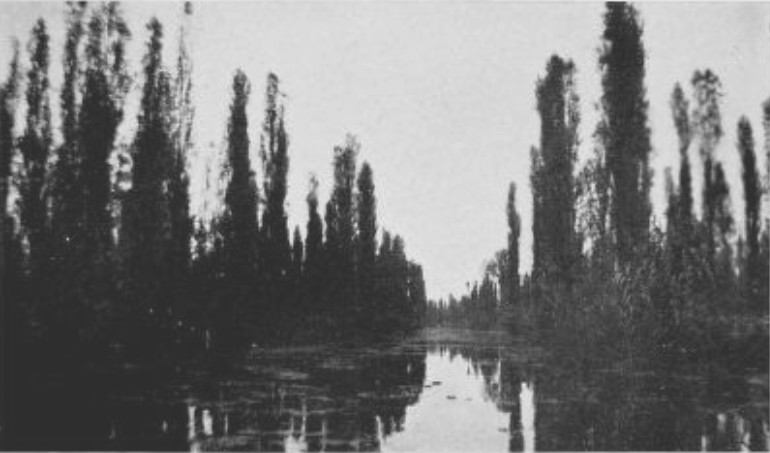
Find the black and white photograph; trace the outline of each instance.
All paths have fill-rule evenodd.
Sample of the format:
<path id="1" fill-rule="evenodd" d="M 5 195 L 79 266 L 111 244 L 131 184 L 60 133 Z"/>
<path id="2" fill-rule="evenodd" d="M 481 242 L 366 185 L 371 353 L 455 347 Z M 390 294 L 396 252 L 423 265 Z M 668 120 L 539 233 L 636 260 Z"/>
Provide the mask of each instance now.
<path id="1" fill-rule="evenodd" d="M 0 451 L 520 452 L 524 451 L 770 451 L 770 2 L 608 2 L 481 0 L 38 1 L 0 1 Z"/>

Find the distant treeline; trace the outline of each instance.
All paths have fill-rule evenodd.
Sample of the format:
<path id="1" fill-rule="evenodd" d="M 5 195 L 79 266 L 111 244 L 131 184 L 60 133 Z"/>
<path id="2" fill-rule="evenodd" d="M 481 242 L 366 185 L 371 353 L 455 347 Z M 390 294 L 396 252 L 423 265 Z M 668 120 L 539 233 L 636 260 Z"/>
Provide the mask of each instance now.
<path id="1" fill-rule="evenodd" d="M 730 208 L 731 187 L 716 151 L 724 133 L 720 105 L 723 94 L 720 78 L 709 69 L 695 71 L 690 81 L 691 99 L 679 83 L 674 86 L 669 107 L 679 141 L 670 146 L 680 157 L 679 172 L 676 176 L 667 168 L 664 179 L 668 203 L 663 228 L 653 220 L 650 190 L 653 174 L 650 164 L 651 144 L 645 83 L 645 54 L 638 11 L 630 4 L 607 3 L 599 55 L 603 96 L 599 103 L 601 118 L 593 134 L 594 154 L 578 169 L 579 97 L 575 88 L 576 67 L 572 61 L 555 55 L 547 60 L 545 76 L 536 83 L 537 108 L 541 121 L 540 145 L 531 149 L 530 183 L 533 199 L 533 265 L 531 273 L 520 278 L 518 266 L 520 223 L 515 203 L 516 186 L 511 184 L 508 203 L 509 245 L 488 264 L 481 284 L 469 286 L 468 294 L 430 303 L 428 311 L 428 323 L 491 327 L 512 324 L 517 328 L 536 327 L 546 331 L 572 329 L 576 336 L 591 336 L 623 344 L 623 337 L 643 349 L 636 339 L 643 338 L 656 348 L 671 341 L 672 332 L 752 332 L 759 328 L 767 335 L 768 289 L 768 264 L 770 260 L 770 221 L 760 222 L 761 199 L 770 191 L 770 167 L 760 179 L 752 127 L 745 115 L 738 120 L 735 153 L 742 165 L 742 190 L 745 203 L 744 225 L 736 225 Z M 693 178 L 689 156 L 695 151 L 703 164 L 701 216 L 697 218 L 693 204 Z M 770 163 L 770 98 L 762 104 L 765 133 L 765 151 Z"/>
<path id="2" fill-rule="evenodd" d="M 167 352 L 181 345 L 194 349 L 230 347 L 265 341 L 284 341 L 321 336 L 340 338 L 348 334 L 394 334 L 420 325 L 426 303 L 422 268 L 407 259 L 403 239 L 384 230 L 379 239 L 373 170 L 367 163 L 357 166 L 358 143 L 351 137 L 333 152 L 333 190 L 321 216 L 315 176 L 307 196 L 308 222 L 304 239 L 296 226 L 291 236 L 285 206 L 289 165 L 289 140 L 278 76 L 267 76 L 264 116 L 258 144 L 262 174 L 259 187 L 251 163 L 247 110 L 251 86 L 245 73 L 237 71 L 233 79 L 223 182 L 226 186 L 221 213 L 208 220 L 191 215 L 188 171 L 194 119 L 192 64 L 186 44 L 192 5 L 185 4 L 176 65 L 173 69 L 162 62 L 163 27 L 155 18 L 147 25 L 148 39 L 139 86 L 141 90 L 137 129 L 129 147 L 116 145 L 132 81 L 124 53 L 131 34 L 118 4 L 68 4 L 60 102 L 61 130 L 54 140 L 51 109 L 50 38 L 42 18 L 34 26 L 28 46 L 29 62 L 23 66 L 17 45 L 7 80 L 0 87 L 0 266 L 5 344 L 17 349 L 41 343 L 73 346 L 73 350 L 116 348 L 144 353 Z M 16 137 L 17 122 L 23 114 L 22 135 Z"/>

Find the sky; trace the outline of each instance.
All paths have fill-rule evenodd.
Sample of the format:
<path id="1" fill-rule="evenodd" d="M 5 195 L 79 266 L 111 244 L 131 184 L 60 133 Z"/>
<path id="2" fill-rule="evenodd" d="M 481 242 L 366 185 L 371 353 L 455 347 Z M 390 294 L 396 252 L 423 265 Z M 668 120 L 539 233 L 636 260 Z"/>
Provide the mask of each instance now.
<path id="1" fill-rule="evenodd" d="M 305 197 L 311 172 L 319 177 L 321 201 L 325 202 L 332 181 L 332 151 L 351 132 L 362 144 L 359 160 L 373 165 L 380 226 L 405 237 L 407 255 L 423 265 L 429 299 L 463 292 L 466 284 L 480 278 L 484 262 L 505 246 L 507 238 L 506 201 L 509 182 L 518 184 L 517 201 L 522 220 L 521 257 L 524 272 L 532 265 L 531 198 L 529 187 L 529 148 L 539 143 L 539 119 L 536 112 L 535 83 L 544 74 L 546 61 L 554 53 L 573 60 L 577 67 L 577 91 L 581 98 L 580 158 L 590 155 L 593 145 L 592 133 L 599 117 L 596 105 L 602 92 L 597 60 L 604 5 L 599 3 L 434 1 L 216 2 L 195 3 L 190 34 L 196 116 L 194 128 L 195 151 L 191 159 L 193 208 L 197 213 L 203 204 L 205 166 L 223 156 L 232 75 L 240 67 L 253 84 L 249 113 L 252 144 L 257 145 L 263 115 L 265 82 L 269 71 L 278 74 L 285 97 L 287 129 L 290 135 L 290 167 L 288 205 L 290 227 L 307 224 Z M 735 130 L 740 115 L 749 116 L 760 152 L 762 140 L 761 102 L 770 96 L 770 3 L 663 3 L 637 4 L 643 25 L 654 174 L 652 198 L 656 215 L 662 225 L 664 208 L 663 168 L 678 169 L 677 141 L 668 103 L 674 83 L 681 82 L 690 95 L 690 78 L 695 70 L 710 67 L 722 80 L 724 94 L 722 110 L 725 133 L 716 157 L 725 162 L 737 221 L 742 221 L 743 201 Z M 64 3 L 0 3 L 0 78 L 7 75 L 14 36 L 25 46 L 36 18 L 46 19 L 52 38 L 52 97 L 57 100 L 62 78 L 61 59 L 64 31 Z M 140 66 L 148 35 L 145 24 L 154 15 L 166 26 L 165 63 L 175 62 L 182 6 L 174 2 L 128 2 L 122 6 L 133 34 L 127 55 L 136 78 L 119 140 L 128 143 L 136 126 L 136 106 L 141 85 Z M 696 200 L 699 204 L 700 164 L 693 148 Z M 259 176 L 257 146 L 252 146 L 253 165 Z"/>

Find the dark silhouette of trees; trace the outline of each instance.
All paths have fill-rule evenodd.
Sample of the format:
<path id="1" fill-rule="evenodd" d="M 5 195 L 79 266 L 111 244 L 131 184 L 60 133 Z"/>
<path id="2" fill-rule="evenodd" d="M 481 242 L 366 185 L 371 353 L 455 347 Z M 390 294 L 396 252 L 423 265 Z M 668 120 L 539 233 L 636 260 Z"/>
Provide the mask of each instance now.
<path id="1" fill-rule="evenodd" d="M 257 308 L 253 301 L 247 302 L 249 295 L 253 296 L 256 289 L 255 281 L 258 269 L 258 248 L 259 244 L 257 211 L 258 193 L 249 155 L 250 142 L 248 132 L 248 120 L 246 111 L 250 90 L 250 85 L 245 74 L 238 70 L 233 79 L 233 96 L 228 127 L 227 167 L 230 177 L 225 196 L 225 210 L 222 221 L 225 270 L 232 293 L 229 311 L 232 315 L 232 322 L 241 321 L 253 321 Z M 249 316 L 241 312 L 245 309 Z"/>
<path id="2" fill-rule="evenodd" d="M 705 228 L 707 257 L 709 267 L 713 272 L 716 253 L 716 237 L 718 233 L 716 225 L 718 190 L 715 186 L 716 168 L 717 164 L 714 154 L 717 146 L 723 134 L 719 104 L 722 94 L 720 80 L 710 69 L 695 71 L 691 81 L 693 87 L 695 103 L 691 114 L 694 132 L 699 142 L 699 151 L 703 164 L 703 208 L 702 223 Z"/>
<path id="3" fill-rule="evenodd" d="M 286 279 L 291 261 L 291 253 L 285 208 L 285 201 L 287 193 L 287 176 L 289 168 L 288 141 L 284 123 L 284 108 L 279 102 L 280 93 L 278 76 L 269 73 L 267 80 L 265 116 L 260 148 L 260 154 L 264 176 L 264 191 L 266 202 L 262 217 L 261 250 L 261 259 L 266 288 L 271 299 L 280 298 L 287 283 Z"/>
<path id="4" fill-rule="evenodd" d="M 672 200 L 669 200 L 670 208 L 674 210 L 670 215 L 676 219 L 671 229 L 667 229 L 669 236 L 669 242 L 674 246 L 673 271 L 678 275 L 682 273 L 691 261 L 690 257 L 690 251 L 693 246 L 693 230 L 694 226 L 693 207 L 692 181 L 688 151 L 692 138 L 691 126 L 688 112 L 689 104 L 680 85 L 677 83 L 674 88 L 670 103 L 673 119 L 679 141 L 680 162 L 678 192 L 676 199 L 676 207 L 670 204 Z"/>
<path id="5" fill-rule="evenodd" d="M 451 294 L 447 302 L 442 301 L 429 303 L 426 312 L 426 321 L 428 325 L 439 325 L 488 330 L 503 326 L 500 322 L 500 315 L 513 307 L 504 305 L 501 295 L 503 287 L 500 282 L 498 273 L 500 269 L 495 269 L 496 263 L 489 261 L 484 271 L 481 282 L 475 281 L 472 286 L 467 282 L 467 292 L 457 299 Z"/>
<path id="6" fill-rule="evenodd" d="M 7 300 L 6 296 L 10 296 L 10 287 L 15 279 L 14 272 L 20 261 L 14 258 L 17 239 L 14 226 L 14 219 L 8 214 L 8 200 L 11 182 L 11 164 L 15 148 L 14 135 L 15 121 L 18 97 L 19 71 L 19 59 L 18 44 L 14 42 L 14 50 L 8 77 L 0 86 L 0 226 L 0 298 Z M 0 306 L 5 307 L 4 302 Z"/>
<path id="7" fill-rule="evenodd" d="M 294 231 L 293 237 L 291 265 L 289 276 L 289 280 L 294 288 L 299 288 L 301 284 L 303 269 L 304 246 L 301 234 L 298 225 Z"/>
<path id="8" fill-rule="evenodd" d="M 577 199 L 577 229 L 580 239 L 588 241 L 591 245 L 589 252 L 590 270 L 596 270 L 607 269 L 612 260 L 610 218 L 610 177 L 605 160 L 605 153 L 601 143 L 597 143 L 592 154 L 579 172 L 576 181 Z M 604 124 L 600 123 L 597 129 L 596 136 L 600 137 L 603 133 Z"/>
<path id="9" fill-rule="evenodd" d="M 121 233 L 121 245 L 125 252 L 128 273 L 133 287 L 133 298 L 145 311 L 151 309 L 168 314 L 170 295 L 168 285 L 171 280 L 172 265 L 177 263 L 171 261 L 171 211 L 170 207 L 171 195 L 167 188 L 171 186 L 171 172 L 174 155 L 170 102 L 171 89 L 169 77 L 162 66 L 162 25 L 154 18 L 147 26 L 151 34 L 144 60 L 144 83 L 133 154 L 132 187 L 126 196 Z"/>
<path id="10" fill-rule="evenodd" d="M 732 255 L 731 236 L 733 232 L 734 222 L 731 211 L 730 194 L 730 189 L 721 162 L 717 162 L 714 171 L 714 177 L 712 185 L 712 192 L 711 196 L 713 205 L 714 239 L 716 250 L 716 266 L 715 270 L 717 279 L 726 279 L 731 283 L 734 276 L 732 261 Z"/>
<path id="11" fill-rule="evenodd" d="M 422 266 L 413 262 L 408 262 L 408 283 L 409 303 L 410 311 L 407 317 L 407 327 L 414 328 L 423 325 L 427 310 L 427 299 L 423 271 Z"/>
<path id="12" fill-rule="evenodd" d="M 544 174 L 544 165 L 541 153 L 536 147 L 531 147 L 530 152 L 530 183 L 533 200 L 533 218 L 532 222 L 533 242 L 532 249 L 533 255 L 532 274 L 533 278 L 538 279 L 542 278 L 545 274 L 545 269 L 548 263 L 545 261 L 546 247 L 542 233 L 544 222 L 546 221 L 544 209 L 546 185 Z"/>
<path id="13" fill-rule="evenodd" d="M 80 3 L 67 5 L 63 60 L 63 81 L 60 92 L 61 134 L 53 133 L 49 95 L 49 38 L 42 20 L 33 28 L 26 88 L 26 120 L 20 141 L 14 137 L 19 80 L 18 55 L 14 57 L 9 78 L 0 89 L 0 193 L 2 199 L 0 269 L 3 295 L 13 294 L 14 323 L 33 337 L 56 345 L 51 351 L 76 351 L 87 347 L 89 353 L 167 357 L 183 344 L 196 344 L 209 351 L 272 337 L 286 339 L 320 319 L 335 337 L 357 325 L 356 334 L 405 332 L 422 324 L 427 307 L 423 267 L 407 258 L 403 238 L 386 233 L 378 252 L 377 206 L 372 167 L 365 162 L 357 174 L 356 161 L 360 146 L 352 136 L 334 151 L 334 184 L 326 208 L 326 232 L 318 210 L 317 180 L 313 179 L 308 197 L 307 235 L 304 241 L 298 227 L 290 242 L 285 204 L 289 166 L 288 139 L 277 75 L 269 74 L 260 155 L 264 178 L 264 209 L 260 212 L 260 198 L 250 156 L 247 109 L 251 86 L 244 72 L 235 73 L 228 129 L 222 214 L 192 220 L 188 160 L 193 148 L 192 64 L 188 44 L 192 5 L 185 3 L 176 64 L 171 71 L 163 62 L 163 30 L 160 21 L 150 20 L 138 94 L 137 128 L 128 146 L 117 140 L 131 81 L 125 50 L 131 35 L 117 3 L 90 6 Z M 18 218 L 8 205 L 13 191 L 19 192 Z M 18 148 L 20 165 L 16 176 L 11 165 Z"/>
<path id="14" fill-rule="evenodd" d="M 21 223 L 29 244 L 30 264 L 33 285 L 38 291 L 45 287 L 44 277 L 49 255 L 48 232 L 47 197 L 45 190 L 48 162 L 52 149 L 52 133 L 50 103 L 48 94 L 49 84 L 48 72 L 49 64 L 49 37 L 44 20 L 38 20 L 32 32 L 32 38 L 29 44 L 30 56 L 30 68 L 27 74 L 28 81 L 26 95 L 27 106 L 25 131 L 20 141 L 19 147 L 23 160 L 23 175 L 20 187 L 20 203 Z"/>
<path id="15" fill-rule="evenodd" d="M 409 285 L 408 281 L 409 277 L 408 263 L 405 251 L 405 244 L 401 236 L 395 235 L 392 242 L 392 246 L 387 256 L 389 262 L 386 268 L 387 275 L 386 280 L 392 286 L 394 290 L 392 294 L 393 298 L 391 305 L 393 309 L 394 320 L 397 326 L 402 327 L 401 325 L 404 321 L 409 319 L 410 308 L 408 304 L 409 302 Z"/>
<path id="16" fill-rule="evenodd" d="M 356 159 L 361 146 L 353 136 L 348 136 L 345 145 L 336 147 L 334 151 L 334 187 L 326 208 L 326 242 L 324 246 L 325 258 L 327 262 L 328 301 L 332 312 L 340 316 L 348 317 L 358 312 L 356 291 L 357 284 L 356 269 L 354 192 L 356 173 Z"/>
<path id="17" fill-rule="evenodd" d="M 172 122 L 173 151 L 170 167 L 168 190 L 171 234 L 169 252 L 171 293 L 178 312 L 185 312 L 188 308 L 186 301 L 185 288 L 189 283 L 188 279 L 191 263 L 191 242 L 193 231 L 193 225 L 190 213 L 190 204 L 188 164 L 188 155 L 192 149 L 192 129 L 195 111 L 192 101 L 192 62 L 189 55 L 188 44 L 189 23 L 192 15 L 192 3 L 186 2 L 184 6 L 184 19 L 180 30 L 176 77 L 174 84 Z"/>
<path id="18" fill-rule="evenodd" d="M 764 205 L 763 203 L 765 213 L 763 221 L 764 225 L 761 232 L 760 243 L 760 252 L 759 261 L 761 265 L 756 275 L 762 276 L 760 283 L 760 295 L 765 299 L 759 298 L 757 300 L 762 302 L 763 307 L 765 306 L 764 301 L 767 297 L 768 289 L 770 285 L 770 281 L 766 278 L 770 272 L 770 206 L 767 202 L 770 198 L 770 97 L 762 104 L 763 112 L 763 123 L 765 139 L 765 162 L 766 166 L 763 179 Z"/>
<path id="19" fill-rule="evenodd" d="M 508 230 L 508 235 L 507 262 L 505 271 L 499 273 L 504 276 L 505 285 L 500 286 L 507 286 L 507 298 L 502 298 L 505 303 L 517 303 L 520 277 L 519 272 L 519 241 L 521 226 L 521 222 L 516 205 L 516 183 L 511 183 L 509 187 L 507 207 Z M 501 296 L 504 291 L 501 287 Z"/>
<path id="20" fill-rule="evenodd" d="M 73 246 L 79 233 L 83 202 L 82 177 L 80 171 L 82 151 L 79 145 L 79 106 L 76 98 L 82 87 L 82 59 L 78 50 L 85 34 L 84 19 L 86 8 L 84 3 L 72 3 L 68 5 L 67 20 L 67 27 L 63 60 L 64 78 L 60 96 L 61 125 L 62 142 L 57 151 L 57 159 L 51 179 L 51 222 L 53 258 L 56 269 L 51 278 L 56 280 L 51 289 L 57 292 L 60 299 L 65 299 L 73 293 L 72 282 L 77 279 L 76 272 L 79 255 Z"/>
<path id="21" fill-rule="evenodd" d="M 286 279 L 287 286 L 285 294 L 285 302 L 289 306 L 283 310 L 288 316 L 293 321 L 289 327 L 292 328 L 297 324 L 297 320 L 301 319 L 304 309 L 302 302 L 304 281 L 303 276 L 304 246 L 299 227 L 296 225 L 293 236 L 290 267 Z"/>
<path id="22" fill-rule="evenodd" d="M 76 262 L 82 265 L 82 271 L 75 286 L 83 291 L 83 299 L 88 305 L 89 311 L 99 319 L 111 313 L 110 306 L 104 306 L 104 300 L 108 300 L 114 277 L 114 254 L 112 213 L 110 209 L 111 197 L 110 165 L 109 160 L 113 152 L 117 129 L 123 118 L 123 106 L 130 82 L 125 59 L 125 46 L 130 34 L 117 3 L 103 4 L 93 13 L 88 25 L 83 93 L 78 119 L 79 177 L 83 203 L 72 248 L 78 252 Z"/>
<path id="23" fill-rule="evenodd" d="M 257 263 L 258 225 L 257 218 L 257 206 L 258 196 L 249 154 L 248 120 L 246 110 L 250 89 L 250 85 L 244 72 L 238 71 L 233 80 L 233 96 L 230 119 L 228 126 L 228 169 L 231 174 L 225 197 L 226 210 L 225 215 L 225 243 L 226 253 L 229 261 L 228 270 L 235 281 L 239 284 L 245 284 L 254 277 Z"/>
<path id="24" fill-rule="evenodd" d="M 578 97 L 574 90 L 574 66 L 571 61 L 565 61 L 557 56 L 552 56 L 548 63 L 545 78 L 539 81 L 537 87 L 538 111 L 541 117 L 540 154 L 533 167 L 533 194 L 537 211 L 538 225 L 533 228 L 533 234 L 537 236 L 537 268 L 534 273 L 552 281 L 568 282 L 571 278 L 571 272 L 576 260 L 577 243 L 575 229 L 574 167 L 577 154 L 577 127 L 579 122 Z"/>
<path id="25" fill-rule="evenodd" d="M 318 211 L 318 182 L 315 176 L 311 176 L 309 184 L 309 191 L 306 199 L 308 208 L 308 219 L 306 232 L 304 262 L 304 277 L 303 286 L 305 290 L 302 305 L 307 311 L 312 312 L 318 311 L 324 287 L 324 261 L 323 222 Z"/>
<path id="26" fill-rule="evenodd" d="M 761 189 L 757 169 L 752 130 L 749 120 L 742 116 L 738 123 L 738 149 L 741 157 L 743 186 L 745 205 L 745 234 L 747 249 L 746 269 L 748 273 L 747 282 L 751 287 L 758 282 L 760 268 L 759 257 L 760 207 Z"/>
<path id="27" fill-rule="evenodd" d="M 374 303 L 375 273 L 377 221 L 375 189 L 372 169 L 368 163 L 364 162 L 359 173 L 357 183 L 357 212 L 358 238 L 357 242 L 358 248 L 357 255 L 359 296 L 362 302 L 361 308 L 367 319 L 371 321 L 371 315 L 376 309 Z"/>
<path id="28" fill-rule="evenodd" d="M 398 279 L 395 270 L 396 265 L 394 261 L 393 244 L 390 232 L 384 229 L 376 261 L 375 290 L 378 309 L 375 315 L 379 320 L 377 324 L 382 328 L 389 329 L 395 328 L 397 321 L 399 289 L 397 288 L 398 284 Z"/>
<path id="29" fill-rule="evenodd" d="M 672 270 L 679 275 L 681 275 L 683 262 L 682 223 L 680 207 L 681 207 L 680 198 L 681 195 L 678 190 L 670 167 L 666 167 L 665 172 L 665 191 L 667 200 L 666 219 L 666 225 L 667 243 L 671 257 L 672 265 Z"/>
<path id="30" fill-rule="evenodd" d="M 685 228 L 692 228 L 693 209 L 692 183 L 688 151 L 692 139 L 692 135 L 689 116 L 688 112 L 689 104 L 680 85 L 677 83 L 673 91 L 670 105 L 674 122 L 679 140 L 680 166 L 679 179 L 680 197 L 679 201 L 680 205 L 679 211 Z M 684 230 L 682 234 L 689 234 L 688 230 Z"/>
<path id="31" fill-rule="evenodd" d="M 628 264 L 647 242 L 651 209 L 649 194 L 651 179 L 649 157 L 651 149 L 650 134 L 647 124 L 647 113 L 648 105 L 644 83 L 645 67 L 645 52 L 642 40 L 642 30 L 635 7 L 625 3 L 607 3 L 604 21 L 603 44 L 599 61 L 602 74 L 603 95 L 601 101 L 603 127 L 599 128 L 599 137 L 606 153 L 606 165 L 609 172 L 612 191 L 610 214 L 617 261 L 622 265 Z"/>

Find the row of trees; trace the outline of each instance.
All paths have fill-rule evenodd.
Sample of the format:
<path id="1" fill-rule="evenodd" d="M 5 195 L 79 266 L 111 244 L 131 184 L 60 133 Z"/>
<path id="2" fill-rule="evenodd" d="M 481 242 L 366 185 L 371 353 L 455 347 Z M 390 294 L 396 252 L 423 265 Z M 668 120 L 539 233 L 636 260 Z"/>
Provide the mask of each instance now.
<path id="1" fill-rule="evenodd" d="M 770 223 L 761 228 L 761 194 L 769 189 L 770 170 L 765 176 L 765 189 L 760 180 L 751 123 L 743 116 L 737 123 L 737 153 L 741 160 L 745 223 L 737 234 L 731 211 L 730 187 L 717 152 L 723 132 L 720 104 L 722 89 L 718 76 L 708 69 L 695 71 L 691 80 L 692 102 L 678 83 L 674 86 L 670 106 L 677 134 L 680 159 L 678 179 L 668 168 L 665 174 L 667 205 L 664 232 L 653 222 L 650 193 L 653 174 L 649 161 L 652 148 L 648 123 L 648 104 L 644 82 L 646 56 L 638 13 L 632 4 L 609 3 L 606 8 L 599 63 L 602 76 L 601 118 L 594 134 L 594 154 L 577 170 L 579 98 L 575 90 L 575 64 L 555 54 L 547 61 L 545 76 L 536 83 L 537 108 L 541 121 L 540 146 L 531 150 L 531 184 L 533 200 L 533 265 L 531 273 L 519 282 L 517 268 L 519 226 L 511 194 L 508 208 L 510 229 L 508 250 L 500 251 L 485 271 L 483 288 L 488 280 L 493 280 L 503 296 L 485 304 L 476 286 L 459 300 L 441 301 L 429 310 L 430 319 L 467 323 L 473 319 L 494 317 L 502 311 L 515 312 L 524 303 L 548 324 L 576 322 L 570 314 L 582 304 L 579 299 L 604 300 L 596 294 L 608 288 L 612 307 L 627 303 L 641 308 L 647 304 L 666 319 L 679 324 L 689 317 L 717 318 L 738 313 L 767 313 L 768 265 L 770 258 Z M 689 152 L 696 148 L 703 167 L 701 218 L 696 217 Z M 763 105 L 766 131 L 766 151 L 770 159 L 770 99 Z M 510 262 L 509 272 L 495 272 L 496 268 L 506 269 Z"/>
<path id="2" fill-rule="evenodd" d="M 23 78 L 17 47 L 8 78 L 0 88 L 0 207 L 1 219 L 0 266 L 3 300 L 7 301 L 6 327 L 14 326 L 13 341 L 51 340 L 61 344 L 91 344 L 126 343 L 157 351 L 159 344 L 200 342 L 230 345 L 278 337 L 286 339 L 319 326 L 330 332 L 356 331 L 390 333 L 419 325 L 426 304 L 422 268 L 406 258 L 403 238 L 384 232 L 379 246 L 373 171 L 366 162 L 357 169 L 358 142 L 352 137 L 334 150 L 334 186 L 322 220 L 315 177 L 307 197 L 308 222 L 304 239 L 298 226 L 291 238 L 285 206 L 289 165 L 289 144 L 279 80 L 273 73 L 267 77 L 264 118 L 259 139 L 260 188 L 250 157 L 247 109 L 251 83 L 242 71 L 235 72 L 227 134 L 227 158 L 222 174 L 226 187 L 221 212 L 209 222 L 191 216 L 188 161 L 193 146 L 192 63 L 187 43 L 192 4 L 185 4 L 175 71 L 163 62 L 163 25 L 153 18 L 147 26 L 149 37 L 143 63 L 141 94 L 135 134 L 129 146 L 118 145 L 118 133 L 132 82 L 124 52 L 131 35 L 117 4 L 68 4 L 64 59 L 64 80 L 60 94 L 61 140 L 54 140 L 51 110 L 49 33 L 42 18 L 34 27 L 29 44 L 29 66 Z M 22 137 L 14 136 L 20 93 L 25 80 L 26 121 Z"/>

